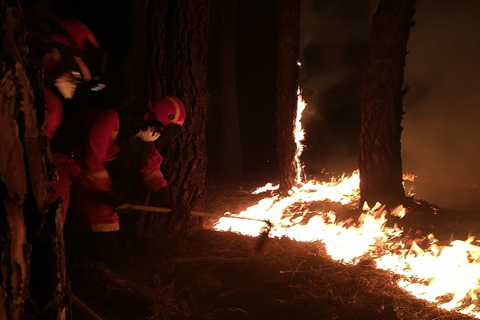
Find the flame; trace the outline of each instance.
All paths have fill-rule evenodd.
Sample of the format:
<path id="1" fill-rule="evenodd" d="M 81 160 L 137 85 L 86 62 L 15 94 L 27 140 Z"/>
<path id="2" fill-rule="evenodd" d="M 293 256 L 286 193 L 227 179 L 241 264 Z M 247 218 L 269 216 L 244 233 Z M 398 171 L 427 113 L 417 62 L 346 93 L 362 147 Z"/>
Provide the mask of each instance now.
<path id="1" fill-rule="evenodd" d="M 306 103 L 303 98 L 301 94 L 300 87 L 297 92 L 297 109 L 296 113 L 294 131 L 294 139 L 296 146 L 296 151 L 294 159 L 295 159 L 296 175 L 296 182 L 301 184 L 304 180 L 303 178 L 304 176 L 303 165 L 300 159 L 301 154 L 303 153 L 304 147 L 302 142 L 305 137 L 305 133 L 302 126 L 301 121 L 303 112 L 306 107 Z"/>
<path id="2" fill-rule="evenodd" d="M 404 173 L 403 176 L 403 180 L 405 181 L 409 181 L 414 182 L 415 180 L 418 176 L 414 174 L 408 173 Z"/>
<path id="3" fill-rule="evenodd" d="M 380 203 L 371 208 L 365 205 L 357 223 L 337 222 L 336 211 L 359 207 L 359 174 L 358 169 L 348 176 L 344 175 L 325 181 L 303 181 L 303 166 L 299 158 L 303 149 L 302 141 L 304 136 L 300 121 L 302 113 L 307 104 L 298 93 L 298 106 L 295 135 L 298 150 L 295 158 L 297 171 L 297 185 L 291 189 L 286 197 L 272 194 L 235 216 L 243 219 L 233 219 L 226 216 L 219 219 L 213 229 L 220 231 L 230 231 L 246 235 L 257 236 L 269 227 L 269 237 L 287 237 L 300 241 L 320 241 L 324 243 L 328 254 L 334 259 L 349 264 L 354 264 L 365 258 L 375 261 L 377 268 L 390 271 L 399 275 L 397 285 L 419 298 L 435 303 L 441 308 L 455 311 L 480 318 L 479 296 L 480 290 L 480 243 L 472 237 L 465 241 L 456 240 L 442 247 L 432 234 L 421 243 L 405 243 L 401 241 L 403 231 L 396 226 L 387 228 L 386 223 L 389 215 L 401 218 L 405 216 L 405 209 L 400 206 L 388 213 Z M 277 190 L 278 186 L 269 184 L 264 187 L 257 189 L 255 193 Z M 402 179 L 409 181 L 415 180 L 416 176 L 407 173 Z"/>
<path id="4" fill-rule="evenodd" d="M 257 188 L 252 194 L 259 194 L 268 191 L 273 191 L 278 189 L 279 188 L 279 184 L 275 185 L 275 186 L 271 183 L 267 183 L 265 186 Z"/>

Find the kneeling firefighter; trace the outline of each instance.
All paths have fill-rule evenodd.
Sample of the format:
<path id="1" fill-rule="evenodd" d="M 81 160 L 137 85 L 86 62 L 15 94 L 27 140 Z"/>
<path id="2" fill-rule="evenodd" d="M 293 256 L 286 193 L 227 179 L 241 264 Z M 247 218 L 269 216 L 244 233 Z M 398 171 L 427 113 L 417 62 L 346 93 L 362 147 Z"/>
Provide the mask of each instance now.
<path id="1" fill-rule="evenodd" d="M 184 104 L 177 98 L 173 96 L 167 96 L 158 101 L 148 103 L 148 111 L 138 120 L 128 116 L 124 117 L 122 111 L 108 110 L 96 110 L 88 112 L 85 117 L 83 138 L 75 153 L 79 156 L 81 171 L 74 179 L 72 186 L 72 203 L 71 207 L 77 224 L 84 232 L 86 245 L 98 259 L 103 260 L 103 255 L 114 255 L 114 248 L 118 247 L 119 218 L 115 209 L 125 198 L 120 199 L 115 195 L 110 168 L 113 161 L 117 157 L 138 159 L 136 168 L 130 167 L 117 167 L 114 174 L 128 176 L 130 172 L 135 172 L 142 181 L 145 188 L 151 192 L 157 192 L 167 187 L 167 183 L 160 169 L 163 158 L 153 144 L 160 136 L 165 129 L 182 126 L 186 116 Z M 125 154 L 129 149 L 121 150 L 127 140 L 142 145 L 147 152 L 141 152 L 134 154 Z M 137 189 L 142 186 L 132 186 Z"/>

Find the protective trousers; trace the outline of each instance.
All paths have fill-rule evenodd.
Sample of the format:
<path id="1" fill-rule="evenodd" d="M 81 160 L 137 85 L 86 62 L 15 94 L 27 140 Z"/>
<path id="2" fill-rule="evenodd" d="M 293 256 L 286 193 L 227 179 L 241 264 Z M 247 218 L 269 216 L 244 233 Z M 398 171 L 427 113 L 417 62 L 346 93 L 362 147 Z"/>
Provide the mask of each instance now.
<path id="1" fill-rule="evenodd" d="M 82 170 L 80 162 L 60 152 L 54 152 L 53 157 L 54 163 L 57 167 L 58 180 L 54 183 L 53 187 L 54 191 L 51 195 L 51 201 L 55 201 L 61 197 L 63 201 L 62 217 L 65 223 L 66 214 L 70 206 L 70 211 L 74 216 L 75 221 L 80 229 L 87 232 L 105 232 L 119 230 L 118 216 L 113 205 L 105 201 L 102 195 L 102 190 L 98 189 L 96 184 L 91 182 L 87 177 L 87 174 Z"/>

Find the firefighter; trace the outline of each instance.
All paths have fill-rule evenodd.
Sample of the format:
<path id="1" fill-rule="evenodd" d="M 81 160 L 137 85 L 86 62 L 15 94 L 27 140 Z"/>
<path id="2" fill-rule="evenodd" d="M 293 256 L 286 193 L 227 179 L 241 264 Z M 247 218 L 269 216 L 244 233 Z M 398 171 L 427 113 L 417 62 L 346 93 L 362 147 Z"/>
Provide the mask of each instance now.
<path id="1" fill-rule="evenodd" d="M 148 110 L 136 125 L 136 129 L 127 128 L 122 131 L 119 112 L 112 110 L 96 110 L 88 117 L 91 122 L 84 140 L 81 153 L 82 163 L 82 172 L 77 179 L 78 183 L 74 186 L 75 200 L 75 209 L 82 221 L 82 225 L 90 232 L 106 232 L 119 230 L 118 217 L 114 207 L 113 183 L 108 167 L 121 150 L 117 140 L 119 136 L 125 139 L 130 137 L 145 144 L 150 149 L 143 165 L 137 168 L 121 168 L 127 175 L 127 171 L 137 171 L 143 183 L 149 191 L 154 192 L 166 187 L 167 183 L 160 169 L 161 164 L 163 159 L 153 143 L 168 126 L 182 126 L 185 119 L 185 109 L 183 104 L 177 97 L 167 96 L 154 103 L 148 101 Z M 128 155 L 134 158 L 140 155 Z"/>
<path id="2" fill-rule="evenodd" d="M 65 104 L 74 97 L 78 87 L 88 88 L 94 91 L 101 91 L 105 86 L 100 81 L 106 62 L 106 53 L 102 51 L 96 38 L 89 28 L 79 21 L 62 17 L 48 10 L 41 5 L 28 7 L 25 11 L 26 23 L 26 37 L 32 56 L 38 58 L 37 63 L 43 67 L 43 87 L 46 109 L 45 132 L 51 143 L 53 161 L 57 169 L 57 179 L 53 186 L 54 192 L 51 193 L 51 202 L 57 201 L 60 197 L 63 202 L 62 214 L 64 218 L 70 201 L 70 190 L 71 182 L 75 176 L 81 172 L 79 162 L 73 158 L 71 153 L 61 149 L 68 143 L 64 132 L 56 137 L 57 132 L 64 120 Z"/>
<path id="3" fill-rule="evenodd" d="M 122 256 L 119 218 L 115 208 L 128 199 L 122 194 L 115 193 L 115 185 L 117 181 L 113 180 L 111 167 L 119 158 L 140 159 L 138 166 L 117 166 L 120 170 L 120 175 L 127 176 L 134 172 L 139 177 L 140 183 L 132 182 L 130 188 L 139 189 L 143 186 L 152 193 L 160 193 L 166 189 L 167 183 L 160 169 L 163 158 L 154 145 L 154 141 L 158 139 L 162 133 L 173 127 L 178 128 L 183 125 L 185 118 L 185 107 L 179 99 L 173 96 L 167 96 L 155 102 L 148 102 L 147 111 L 136 121 L 130 117 L 126 117 L 124 110 L 93 110 L 85 113 L 84 121 L 78 121 L 78 134 L 81 138 L 76 146 L 72 147 L 75 159 L 79 165 L 68 179 L 71 184 L 71 205 L 68 212 L 67 225 L 75 225 L 75 239 L 71 246 L 70 255 L 74 260 L 101 262 L 115 268 L 120 267 L 125 259 L 118 259 Z M 149 151 L 137 153 L 128 148 L 123 148 L 125 141 L 132 141 Z M 137 110 L 142 108 L 138 105 L 129 110 Z"/>
<path id="4" fill-rule="evenodd" d="M 185 119 L 185 107 L 179 99 L 173 96 L 167 96 L 157 101 L 145 103 L 143 115 L 136 120 L 123 115 L 128 113 L 111 109 L 103 110 L 99 109 L 87 110 L 75 122 L 69 123 L 69 127 L 79 139 L 70 144 L 63 159 L 69 163 L 59 163 L 59 178 L 54 187 L 56 194 L 64 199 L 63 217 L 69 236 L 69 248 L 66 254 L 75 260 L 85 260 L 102 262 L 115 267 L 120 253 L 119 218 L 115 208 L 127 199 L 116 195 L 110 171 L 112 163 L 122 154 L 128 158 L 141 158 L 140 165 L 135 168 L 128 166 L 120 167 L 122 176 L 136 171 L 144 187 L 152 193 L 159 192 L 166 189 L 167 183 L 160 169 L 163 159 L 153 143 L 164 132 L 182 126 Z M 130 149 L 121 150 L 125 140 L 131 140 L 143 146 L 148 152 L 128 154 Z M 143 110 L 140 104 L 129 110 Z M 142 185 L 131 185 L 135 189 L 140 189 Z M 138 111 L 132 113 L 138 116 Z M 68 210 L 68 216 L 64 217 Z M 62 169 L 64 174 L 60 174 Z"/>
<path id="5" fill-rule="evenodd" d="M 39 58 L 42 66 L 44 79 L 43 86 L 47 110 L 46 127 L 46 135 L 51 141 L 62 122 L 65 101 L 73 98 L 78 87 L 87 87 L 94 91 L 100 91 L 106 86 L 99 82 L 105 69 L 107 53 L 102 50 L 95 36 L 88 27 L 79 21 L 62 17 L 41 7 L 35 7 L 26 10 L 27 31 L 26 36 L 32 56 Z"/>

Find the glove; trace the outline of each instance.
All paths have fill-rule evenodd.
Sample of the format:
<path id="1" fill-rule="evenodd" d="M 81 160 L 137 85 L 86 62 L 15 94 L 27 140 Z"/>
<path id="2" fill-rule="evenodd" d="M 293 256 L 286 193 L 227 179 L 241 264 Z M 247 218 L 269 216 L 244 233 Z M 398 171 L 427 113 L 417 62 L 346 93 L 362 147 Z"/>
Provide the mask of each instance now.
<path id="1" fill-rule="evenodd" d="M 167 181 L 162 177 L 157 177 L 159 178 L 149 179 L 145 181 L 144 182 L 149 190 L 156 192 L 167 187 Z"/>

